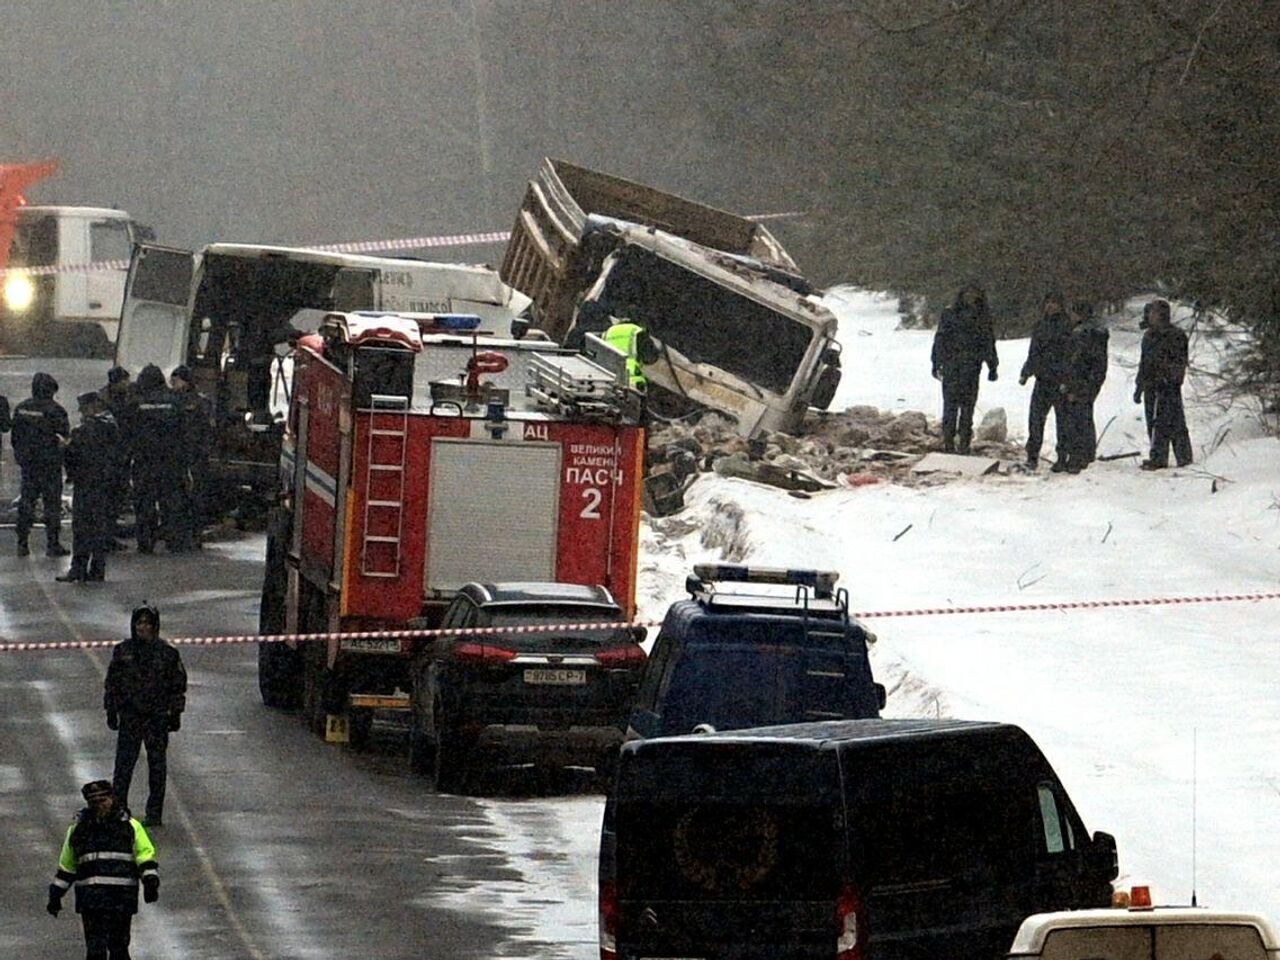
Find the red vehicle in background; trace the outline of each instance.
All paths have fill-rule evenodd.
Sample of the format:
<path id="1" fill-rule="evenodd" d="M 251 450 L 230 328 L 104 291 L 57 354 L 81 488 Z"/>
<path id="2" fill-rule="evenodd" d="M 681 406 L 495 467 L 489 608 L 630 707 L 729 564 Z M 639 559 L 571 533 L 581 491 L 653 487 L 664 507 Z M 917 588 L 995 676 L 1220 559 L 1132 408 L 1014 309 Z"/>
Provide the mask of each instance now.
<path id="1" fill-rule="evenodd" d="M 593 338 L 594 360 L 544 340 L 499 338 L 478 332 L 478 317 L 332 312 L 315 333 L 301 338 L 293 355 L 293 387 L 281 461 L 281 498 L 269 532 L 260 621 L 260 633 L 329 633 L 328 641 L 260 644 L 258 681 L 267 706 L 299 706 L 309 726 L 341 736 L 344 724 L 351 740 L 367 737 L 374 709 L 408 708 L 408 666 L 414 640 L 342 638 L 348 632 L 436 627 L 458 588 L 471 581 L 552 581 L 606 587 L 629 619 L 634 616 L 644 445 L 638 394 L 629 389 L 624 356 Z"/>

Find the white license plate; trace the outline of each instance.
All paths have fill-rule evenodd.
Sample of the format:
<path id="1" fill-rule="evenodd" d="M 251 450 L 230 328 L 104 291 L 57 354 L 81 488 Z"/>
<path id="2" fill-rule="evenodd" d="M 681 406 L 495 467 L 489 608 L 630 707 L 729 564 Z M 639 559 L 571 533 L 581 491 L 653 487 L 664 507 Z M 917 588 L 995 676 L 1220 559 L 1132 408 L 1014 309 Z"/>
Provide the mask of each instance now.
<path id="1" fill-rule="evenodd" d="M 524 682 L 528 684 L 555 685 L 582 685 L 586 683 L 587 679 L 585 670 L 577 669 L 525 669 L 523 676 Z"/>
<path id="2" fill-rule="evenodd" d="M 399 639 L 347 639 L 340 642 L 340 649 L 358 652 L 372 652 L 399 653 L 401 649 Z"/>

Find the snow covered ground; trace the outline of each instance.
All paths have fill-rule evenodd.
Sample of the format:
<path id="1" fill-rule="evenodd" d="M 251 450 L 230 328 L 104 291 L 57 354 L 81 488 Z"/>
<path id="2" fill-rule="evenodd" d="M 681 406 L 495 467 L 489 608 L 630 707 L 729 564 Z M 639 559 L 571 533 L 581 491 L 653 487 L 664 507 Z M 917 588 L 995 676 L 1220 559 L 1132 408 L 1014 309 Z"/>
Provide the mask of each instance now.
<path id="1" fill-rule="evenodd" d="M 1199 903 L 1216 907 L 1257 909 L 1280 919 L 1280 897 L 1271 860 L 1280 850 L 1280 629 L 1275 628 L 1280 601 L 1063 612 L 888 618 L 868 623 L 879 634 L 872 665 L 891 691 L 886 715 L 993 719 L 1020 724 L 1037 740 L 1061 776 L 1089 827 L 1117 835 L 1123 884 L 1148 883 L 1158 902 L 1189 902 L 1194 856 Z M 858 610 L 1272 591 L 1280 579 L 1280 448 L 1254 411 L 1212 403 L 1208 375 L 1192 379 L 1185 392 L 1197 463 L 1189 468 L 1144 474 L 1134 458 L 1096 464 L 1082 474 L 991 477 L 917 489 L 882 484 L 796 499 L 781 491 L 709 475 L 697 481 L 684 514 L 646 524 L 641 575 L 641 616 L 656 619 L 680 593 L 691 563 L 721 558 L 720 548 L 702 542 L 707 529 L 730 535 L 753 563 L 837 569 Z M 521 880 L 459 894 L 458 904 L 494 903 L 523 940 L 562 944 L 556 955 L 587 958 L 595 955 L 595 851 L 601 799 L 569 798 L 484 804 L 496 829 L 485 842 L 506 856 Z M 928 371 L 932 331 L 897 331 L 896 302 L 844 288 L 828 296 L 840 318 L 846 373 L 833 410 L 855 403 L 938 414 L 940 394 Z M 1141 408 L 1131 402 L 1139 339 L 1136 301 L 1112 321 L 1110 371 L 1096 408 L 1102 455 L 1144 449 Z M 1024 436 L 1029 388 L 1016 383 L 1028 342 L 1001 341 L 1000 380 L 983 384 L 977 413 L 1003 405 L 1014 436 Z M 1192 368 L 1216 371 L 1224 341 L 1201 336 L 1193 339 Z M 728 505 L 740 507 L 745 521 L 734 525 Z"/>

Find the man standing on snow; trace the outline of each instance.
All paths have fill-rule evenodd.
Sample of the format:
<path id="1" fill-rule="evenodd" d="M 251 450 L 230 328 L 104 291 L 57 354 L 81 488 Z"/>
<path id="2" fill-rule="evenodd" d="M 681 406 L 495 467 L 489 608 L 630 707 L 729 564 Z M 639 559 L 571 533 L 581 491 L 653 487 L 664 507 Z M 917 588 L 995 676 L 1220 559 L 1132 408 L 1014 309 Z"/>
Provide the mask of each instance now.
<path id="1" fill-rule="evenodd" d="M 932 349 L 932 371 L 934 378 L 941 381 L 943 397 L 942 428 L 943 451 L 969 455 L 972 436 L 974 410 L 978 394 L 981 365 L 986 362 L 989 380 L 996 381 L 998 361 L 992 323 L 982 289 L 972 282 L 961 289 L 954 304 L 943 311 L 935 336 Z"/>
<path id="2" fill-rule="evenodd" d="M 147 903 L 156 903 L 159 895 L 159 876 L 154 845 L 144 827 L 116 799 L 109 781 L 99 780 L 86 783 L 81 791 L 87 805 L 77 815 L 64 838 L 54 881 L 49 886 L 46 912 L 57 918 L 66 890 L 75 885 L 75 910 L 81 917 L 88 960 L 128 960 L 132 918 L 136 914 L 139 886 Z"/>
<path id="3" fill-rule="evenodd" d="M 1066 352 L 1070 330 L 1065 311 L 1065 301 L 1060 291 L 1049 291 L 1042 300 L 1042 313 L 1032 334 L 1027 357 L 1019 378 L 1020 385 L 1025 385 L 1028 379 L 1034 377 L 1035 381 L 1029 407 L 1026 467 L 1031 470 L 1037 469 L 1044 431 L 1049 412 L 1053 409 L 1058 437 L 1058 464 L 1063 461 L 1063 396 L 1062 386 L 1066 373 Z"/>
<path id="4" fill-rule="evenodd" d="M 1108 362 L 1108 330 L 1095 319 L 1092 304 L 1078 300 L 1070 312 L 1072 326 L 1066 349 L 1065 377 L 1061 387 L 1063 398 L 1059 460 L 1053 468 L 1056 472 L 1062 465 L 1069 473 L 1078 473 L 1096 458 L 1097 437 L 1093 411 L 1095 400 L 1106 378 Z"/>
<path id="5" fill-rule="evenodd" d="M 1181 390 L 1188 364 L 1188 339 L 1186 334 L 1171 323 L 1170 304 L 1164 300 L 1155 300 L 1150 305 L 1149 326 L 1143 337 L 1134 400 L 1137 404 L 1147 397 L 1154 398 L 1150 456 L 1140 465 L 1145 471 L 1167 468 L 1170 446 L 1179 467 L 1192 463 L 1193 453 L 1186 422 Z"/>
<path id="6" fill-rule="evenodd" d="M 115 646 L 105 681 L 104 705 L 109 729 L 119 730 L 113 780 L 115 795 L 127 806 L 132 775 L 142 747 L 147 751 L 149 789 L 144 824 L 148 826 L 161 826 L 165 793 L 168 735 L 178 730 L 185 705 L 187 676 L 177 649 L 160 638 L 158 609 L 142 605 L 133 611 L 131 619 L 131 638 Z"/>

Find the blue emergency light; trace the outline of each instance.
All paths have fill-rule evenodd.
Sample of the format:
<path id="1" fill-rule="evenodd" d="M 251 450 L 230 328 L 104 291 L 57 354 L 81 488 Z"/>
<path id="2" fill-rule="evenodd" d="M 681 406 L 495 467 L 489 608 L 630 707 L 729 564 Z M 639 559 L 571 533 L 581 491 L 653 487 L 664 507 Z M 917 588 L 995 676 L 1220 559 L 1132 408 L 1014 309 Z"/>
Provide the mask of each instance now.
<path id="1" fill-rule="evenodd" d="M 811 588 L 817 597 L 831 597 L 839 572 L 808 569 L 793 569 L 773 567 L 756 567 L 739 564 L 702 563 L 693 565 L 694 577 L 689 579 L 690 592 L 694 592 L 693 583 L 700 583 L 704 586 L 709 583 L 722 582 L 749 583 L 801 586 Z"/>
<path id="2" fill-rule="evenodd" d="M 452 331 L 470 331 L 478 328 L 482 321 L 478 315 L 470 314 L 431 314 L 430 318 L 433 324 L 442 329 Z"/>

